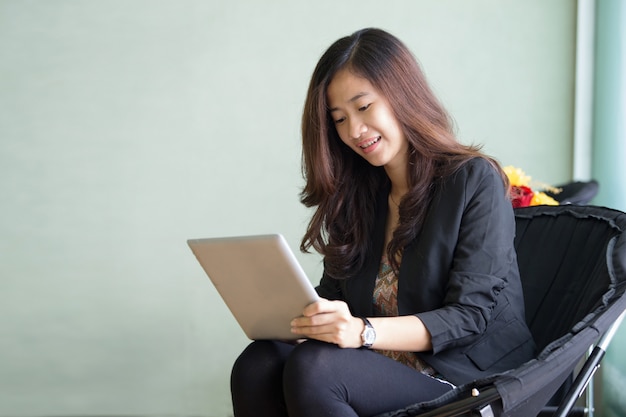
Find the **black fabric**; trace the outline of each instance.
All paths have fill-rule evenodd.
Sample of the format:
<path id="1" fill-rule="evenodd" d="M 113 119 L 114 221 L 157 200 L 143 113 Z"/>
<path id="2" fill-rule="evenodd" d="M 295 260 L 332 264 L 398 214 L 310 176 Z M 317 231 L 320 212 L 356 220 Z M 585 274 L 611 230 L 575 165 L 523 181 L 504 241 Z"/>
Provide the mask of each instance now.
<path id="1" fill-rule="evenodd" d="M 231 387 L 234 415 L 238 417 L 258 416 L 339 417 L 366 417 L 428 398 L 436 398 L 452 390 L 451 385 L 432 378 L 374 351 L 366 349 L 342 349 L 335 345 L 317 341 L 308 341 L 296 346 L 276 341 L 257 341 L 251 343 L 238 358 L 234 365 L 231 377 Z"/>
<path id="2" fill-rule="evenodd" d="M 581 358 L 626 308 L 625 290 L 626 284 L 626 213 L 601 207 L 568 205 L 564 206 L 540 206 L 516 209 L 516 246 L 526 305 L 526 315 L 529 326 L 541 350 L 537 357 L 513 370 L 459 387 L 447 395 L 446 402 L 466 398 L 472 387 L 496 386 L 501 398 L 502 412 L 495 414 L 511 417 L 535 417 L 561 385 L 572 373 Z M 433 407 L 431 402 L 426 404 L 415 404 L 409 407 L 380 415 L 380 417 L 416 416 Z"/>
<path id="3" fill-rule="evenodd" d="M 573 214 L 581 211 L 568 210 L 568 215 L 553 216 L 549 215 L 533 216 L 538 210 L 517 210 L 517 223 L 516 248 L 525 297 L 526 311 L 526 320 L 540 351 L 558 336 L 566 334 L 578 322 L 593 309 L 611 285 L 611 281 L 605 256 L 609 243 L 619 232 L 612 223 L 594 218 L 586 218 Z M 585 214 L 593 212 L 590 208 Z"/>
<path id="4" fill-rule="evenodd" d="M 437 398 L 419 403 L 416 403 L 404 408 L 380 414 L 375 417 L 408 417 L 417 416 L 430 411 L 436 410 L 443 406 L 471 397 L 475 389 L 479 392 L 492 386 L 497 376 L 483 379 L 467 384 L 458 387 Z"/>
<path id="5" fill-rule="evenodd" d="M 556 194 L 546 190 L 546 194 L 557 200 L 561 204 L 576 204 L 580 205 L 585 204 L 589 204 L 591 201 L 597 194 L 599 190 L 599 183 L 595 180 L 591 180 L 587 181 L 574 181 L 554 187 L 562 190 Z"/>
<path id="6" fill-rule="evenodd" d="M 399 315 L 416 314 L 431 334 L 432 351 L 419 353 L 420 357 L 451 382 L 458 385 L 518 366 L 536 355 L 532 336 L 525 323 L 524 303 L 514 247 L 515 224 L 511 202 L 507 197 L 502 179 L 490 163 L 481 158 L 475 158 L 467 163 L 453 175 L 443 179 L 434 193 L 423 227 L 413 241 L 404 249 L 399 273 L 397 298 Z M 367 263 L 352 278 L 335 280 L 325 273 L 317 289 L 321 297 L 345 300 L 354 316 L 374 316 L 372 296 L 383 250 L 388 210 L 388 188 L 379 191 L 376 215 L 376 224 L 372 233 Z M 510 342 L 507 347 L 501 344 L 503 337 Z"/>

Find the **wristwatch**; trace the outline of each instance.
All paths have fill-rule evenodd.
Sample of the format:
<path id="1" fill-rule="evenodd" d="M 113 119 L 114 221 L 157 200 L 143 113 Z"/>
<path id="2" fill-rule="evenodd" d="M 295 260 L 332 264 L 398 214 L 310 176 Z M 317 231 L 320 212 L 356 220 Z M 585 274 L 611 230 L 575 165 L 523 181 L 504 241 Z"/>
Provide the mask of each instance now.
<path id="1" fill-rule="evenodd" d="M 364 317 L 361 317 L 365 325 L 365 329 L 361 335 L 362 342 L 362 346 L 367 348 L 371 348 L 374 343 L 376 339 L 376 333 L 374 328 L 368 319 Z"/>

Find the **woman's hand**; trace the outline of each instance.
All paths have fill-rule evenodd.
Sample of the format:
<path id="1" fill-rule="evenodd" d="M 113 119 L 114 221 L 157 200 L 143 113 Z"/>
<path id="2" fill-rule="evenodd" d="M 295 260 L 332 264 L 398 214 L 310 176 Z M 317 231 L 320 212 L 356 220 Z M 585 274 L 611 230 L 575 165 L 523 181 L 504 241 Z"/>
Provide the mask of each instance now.
<path id="1" fill-rule="evenodd" d="M 362 319 L 352 316 L 346 302 L 322 299 L 305 307 L 302 316 L 292 320 L 291 324 L 293 333 L 304 338 L 314 339 L 335 344 L 343 348 L 358 348 L 362 346 L 362 336 L 365 326 Z M 431 336 L 421 320 L 415 315 L 391 317 L 368 317 L 376 332 L 376 340 L 373 345 L 375 349 L 418 352 L 432 350 Z"/>
<path id="2" fill-rule="evenodd" d="M 303 315 L 291 321 L 291 330 L 294 334 L 313 339 L 335 344 L 343 348 L 357 348 L 362 346 L 361 334 L 364 329 L 364 322 L 359 318 L 352 316 L 346 303 L 342 301 L 335 301 L 324 299 L 320 300 L 307 306 L 303 311 Z"/>

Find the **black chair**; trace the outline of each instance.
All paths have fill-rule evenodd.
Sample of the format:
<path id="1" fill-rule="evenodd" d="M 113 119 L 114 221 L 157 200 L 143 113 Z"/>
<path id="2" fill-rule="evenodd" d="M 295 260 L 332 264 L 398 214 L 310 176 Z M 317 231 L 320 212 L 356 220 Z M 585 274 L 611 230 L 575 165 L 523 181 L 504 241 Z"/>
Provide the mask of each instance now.
<path id="1" fill-rule="evenodd" d="M 378 417 L 489 416 L 528 417 L 540 415 L 568 416 L 585 415 L 588 410 L 574 405 L 601 361 L 605 351 L 626 310 L 626 214 L 612 209 L 590 206 L 563 205 L 526 207 L 515 210 L 517 232 L 515 241 L 526 304 L 526 318 L 538 346 L 538 356 L 518 368 L 461 386 L 432 401 L 412 405 L 403 409 L 382 414 Z M 569 391 L 559 399 L 559 404 L 553 408 L 545 407 L 569 378 Z M 594 348 L 581 369 L 577 370 L 592 346 Z"/>
<path id="2" fill-rule="evenodd" d="M 591 201 L 597 194 L 599 190 L 599 183 L 594 179 L 587 181 L 574 181 L 554 187 L 561 190 L 557 194 L 546 190 L 545 193 L 555 199 L 561 204 L 576 204 L 580 205 L 589 204 Z"/>

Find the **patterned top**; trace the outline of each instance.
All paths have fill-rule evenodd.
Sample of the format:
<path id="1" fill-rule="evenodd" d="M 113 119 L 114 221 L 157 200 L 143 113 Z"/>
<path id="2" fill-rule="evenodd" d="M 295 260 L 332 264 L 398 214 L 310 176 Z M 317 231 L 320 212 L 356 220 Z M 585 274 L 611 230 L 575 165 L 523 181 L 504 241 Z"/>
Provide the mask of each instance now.
<path id="1" fill-rule="evenodd" d="M 373 297 L 374 311 L 380 316 L 398 316 L 398 311 L 397 304 L 398 278 L 391 266 L 388 262 L 386 256 L 383 256 L 378 274 L 376 280 Z M 436 375 L 436 371 L 418 357 L 416 353 L 411 352 L 384 350 L 375 350 L 386 356 L 427 375 L 440 377 L 440 375 Z"/>

